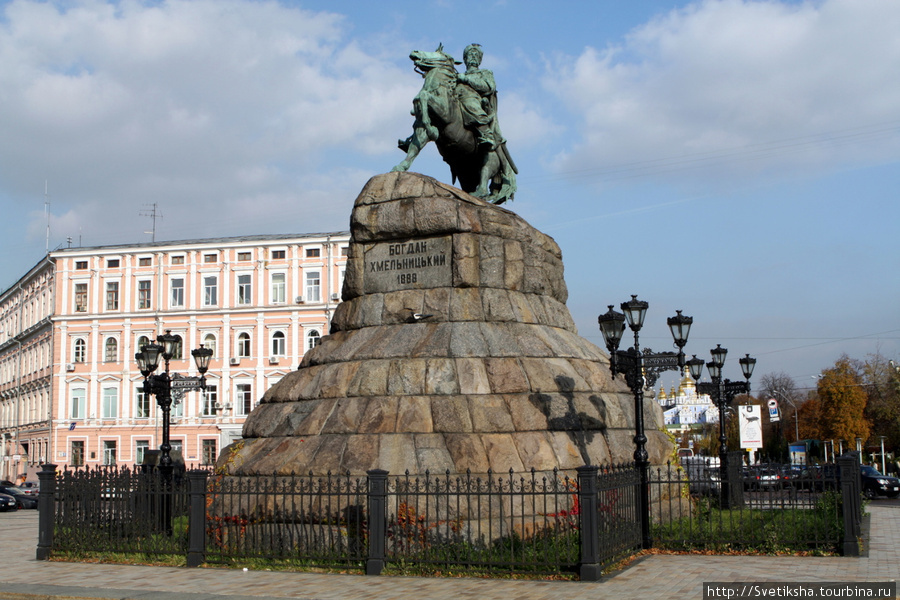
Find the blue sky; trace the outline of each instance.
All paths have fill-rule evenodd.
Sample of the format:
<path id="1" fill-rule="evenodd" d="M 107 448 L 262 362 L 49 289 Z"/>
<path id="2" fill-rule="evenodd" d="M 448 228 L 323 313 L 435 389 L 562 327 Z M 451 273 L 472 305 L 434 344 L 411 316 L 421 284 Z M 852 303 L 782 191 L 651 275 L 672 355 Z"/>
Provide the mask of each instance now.
<path id="1" fill-rule="evenodd" d="M 17 0 L 0 4 L 0 286 L 5 289 L 41 258 L 46 249 L 45 181 L 49 191 L 51 249 L 67 243 L 94 245 L 148 241 L 151 221 L 140 215 L 158 204 L 157 239 L 346 230 L 353 201 L 366 180 L 400 162 L 395 140 L 410 135 L 410 102 L 421 83 L 408 58 L 409 51 L 442 45 L 459 59 L 466 44 L 480 42 L 498 83 L 500 123 L 520 172 L 513 210 L 556 239 L 564 252 L 570 309 L 582 335 L 601 345 L 595 316 L 635 294 L 651 303 L 642 343 L 660 351 L 671 347 L 664 319 L 679 309 L 696 319 L 688 350 L 705 358 L 718 342 L 730 350 L 726 376 L 740 378 L 737 358 L 747 352 L 758 358 L 757 375 L 785 371 L 803 388 L 843 353 L 859 359 L 876 352 L 900 360 L 900 206 L 900 3 L 881 0 L 757 1 L 569 1 L 439 2 L 304 1 L 278 2 L 218 0 L 135 2 Z M 449 182 L 448 170 L 430 146 L 412 169 Z"/>

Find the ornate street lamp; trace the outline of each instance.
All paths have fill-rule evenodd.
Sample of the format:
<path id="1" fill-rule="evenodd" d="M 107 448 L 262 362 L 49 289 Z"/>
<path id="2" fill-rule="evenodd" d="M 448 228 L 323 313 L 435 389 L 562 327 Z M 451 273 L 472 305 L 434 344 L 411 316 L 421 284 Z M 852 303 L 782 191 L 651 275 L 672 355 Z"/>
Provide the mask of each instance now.
<path id="1" fill-rule="evenodd" d="M 619 305 L 623 313 L 615 311 L 612 304 L 608 306 L 608 312 L 598 317 L 599 327 L 610 355 L 610 368 L 614 377 L 620 373 L 624 375 L 627 384 L 633 393 L 635 414 L 634 459 L 640 471 L 641 483 L 640 489 L 642 546 L 649 549 L 652 545 L 650 530 L 649 466 L 649 457 L 646 447 L 647 439 L 644 428 L 643 389 L 653 385 L 659 373 L 663 371 L 683 368 L 685 364 L 683 348 L 686 344 L 693 319 L 676 311 L 676 316 L 668 318 L 667 322 L 678 350 L 677 354 L 673 352 L 653 353 L 650 349 L 640 350 L 639 332 L 643 325 L 649 304 L 645 301 L 638 300 L 636 295 L 632 295 L 632 299 Z M 634 346 L 626 350 L 618 350 L 626 325 L 634 332 Z"/>
<path id="2" fill-rule="evenodd" d="M 746 381 L 742 382 L 733 382 L 728 379 L 723 379 L 722 372 L 727 354 L 727 349 L 723 348 L 718 343 L 716 348 L 709 350 L 712 358 L 706 365 L 711 379 L 709 383 L 700 383 L 699 379 L 702 374 L 703 361 L 695 356 L 688 363 L 692 377 L 699 382 L 696 385 L 698 394 L 709 394 L 718 408 L 719 418 L 719 437 L 720 483 L 722 487 L 722 499 L 726 506 L 730 506 L 730 491 L 728 477 L 727 460 L 728 452 L 725 428 L 726 410 L 731 404 L 736 396 L 740 394 L 749 394 L 750 390 L 749 381 L 751 377 L 757 360 L 747 354 L 738 361 Z"/>
<path id="3" fill-rule="evenodd" d="M 162 442 L 160 446 L 159 470 L 166 482 L 171 480 L 173 468 L 170 439 L 170 416 L 173 389 L 184 391 L 198 389 L 206 389 L 205 373 L 207 372 L 213 351 L 202 346 L 192 352 L 200 377 L 190 377 L 172 376 L 168 367 L 180 343 L 180 337 L 171 334 L 171 329 L 157 336 L 157 342 L 142 346 L 139 352 L 134 355 L 139 369 L 144 377 L 144 394 L 156 396 L 157 403 L 162 411 Z M 160 357 L 164 360 L 164 372 L 157 374 L 153 374 L 159 366 Z"/>

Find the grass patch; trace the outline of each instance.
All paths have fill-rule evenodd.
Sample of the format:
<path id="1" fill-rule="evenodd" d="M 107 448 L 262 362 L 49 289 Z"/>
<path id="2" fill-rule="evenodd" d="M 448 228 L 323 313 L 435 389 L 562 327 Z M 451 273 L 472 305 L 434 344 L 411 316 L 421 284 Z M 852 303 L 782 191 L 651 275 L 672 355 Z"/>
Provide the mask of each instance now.
<path id="1" fill-rule="evenodd" d="M 743 554 L 806 554 L 829 555 L 839 553 L 842 531 L 840 497 L 833 493 L 822 494 L 814 509 L 809 510 L 785 509 L 721 509 L 708 499 L 701 499 L 695 502 L 691 514 L 666 524 L 654 525 L 653 532 L 655 547 L 662 550 L 725 554 L 733 552 Z"/>

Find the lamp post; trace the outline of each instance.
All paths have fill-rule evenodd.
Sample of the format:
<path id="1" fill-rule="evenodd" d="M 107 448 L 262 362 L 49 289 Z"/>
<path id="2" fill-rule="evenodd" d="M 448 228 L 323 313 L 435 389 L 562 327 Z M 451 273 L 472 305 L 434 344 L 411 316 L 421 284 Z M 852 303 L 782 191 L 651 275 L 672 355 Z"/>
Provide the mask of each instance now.
<path id="1" fill-rule="evenodd" d="M 733 382 L 726 378 L 721 377 L 727 353 L 727 349 L 718 344 L 711 352 L 712 360 L 706 365 L 712 382 L 697 383 L 697 394 L 709 394 L 717 406 L 719 413 L 719 440 L 720 480 L 722 487 L 722 498 L 730 507 L 730 494 L 727 464 L 727 436 L 725 430 L 725 416 L 726 410 L 738 394 L 749 394 L 750 388 L 749 381 L 751 377 L 757 360 L 747 354 L 738 361 L 746 381 Z M 695 356 L 687 362 L 692 376 L 697 381 L 702 374 L 703 360 Z"/>
<path id="2" fill-rule="evenodd" d="M 170 439 L 170 416 L 173 389 L 187 390 L 198 389 L 206 389 L 205 372 L 206 374 L 213 351 L 202 346 L 191 351 L 200 375 L 199 377 L 174 377 L 170 374 L 169 365 L 179 341 L 178 336 L 172 335 L 169 329 L 163 334 L 158 335 L 156 342 L 142 346 L 141 351 L 135 354 L 135 359 L 144 378 L 144 394 L 156 396 L 157 403 L 162 411 L 162 442 L 160 446 L 159 472 L 167 482 L 171 479 L 173 468 Z M 164 360 L 164 372 L 157 374 L 152 374 L 158 369 L 160 357 Z"/>
<path id="3" fill-rule="evenodd" d="M 881 434 L 879 437 L 881 449 L 881 473 L 886 474 L 885 452 L 884 447 L 884 441 L 887 437 Z"/>
<path id="4" fill-rule="evenodd" d="M 800 441 L 799 431 L 798 414 L 798 408 L 789 397 L 785 394 L 783 390 L 771 390 L 774 394 L 778 394 L 780 398 L 788 402 L 792 406 L 794 410 L 795 430 L 795 441 Z"/>
<path id="5" fill-rule="evenodd" d="M 649 466 L 649 457 L 646 447 L 647 439 L 644 428 L 643 391 L 646 383 L 645 377 L 655 379 L 659 372 L 683 368 L 685 362 L 683 348 L 686 344 L 693 319 L 676 310 L 676 316 L 668 318 L 667 322 L 678 350 L 677 354 L 673 352 L 653 353 L 650 349 L 640 350 L 639 332 L 643 325 L 649 303 L 639 300 L 633 294 L 631 300 L 620 304 L 623 314 L 615 311 L 612 304 L 608 306 L 608 312 L 598 317 L 599 327 L 610 355 L 610 367 L 613 377 L 621 372 L 633 394 L 635 415 L 634 460 L 640 472 L 640 492 L 642 547 L 649 548 L 653 545 L 650 533 Z M 634 346 L 626 350 L 618 350 L 627 322 L 634 335 Z"/>

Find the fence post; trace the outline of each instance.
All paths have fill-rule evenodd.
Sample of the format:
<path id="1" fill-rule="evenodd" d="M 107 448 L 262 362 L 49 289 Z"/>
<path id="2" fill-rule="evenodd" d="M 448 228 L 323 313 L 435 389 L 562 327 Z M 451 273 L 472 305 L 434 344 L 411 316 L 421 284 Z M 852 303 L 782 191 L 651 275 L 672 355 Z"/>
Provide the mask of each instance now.
<path id="1" fill-rule="evenodd" d="M 579 515 L 581 534 L 581 559 L 579 565 L 579 573 L 581 581 L 598 581 L 601 577 L 601 570 L 599 556 L 598 490 L 598 466 L 586 465 L 577 468 Z"/>
<path id="2" fill-rule="evenodd" d="M 40 485 L 38 503 L 38 514 L 39 520 L 38 543 L 36 551 L 36 560 L 48 560 L 52 551 L 55 520 L 56 464 L 43 464 L 42 469 L 38 474 Z"/>
<path id="3" fill-rule="evenodd" d="M 739 508 L 743 506 L 743 484 L 741 471 L 743 463 L 743 451 L 734 451 L 727 454 L 727 460 L 728 480 L 729 484 L 728 489 L 729 496 L 728 501 L 728 508 Z"/>
<path id="4" fill-rule="evenodd" d="M 366 564 L 366 575 L 380 575 L 385 565 L 386 535 L 386 505 L 387 479 L 388 471 L 378 469 L 368 470 L 368 493 L 367 498 L 368 520 L 368 558 Z"/>
<path id="5" fill-rule="evenodd" d="M 208 472 L 204 470 L 192 470 L 187 473 L 190 500 L 188 524 L 189 528 L 187 567 L 199 567 L 205 560 L 206 532 L 206 497 Z"/>
<path id="6" fill-rule="evenodd" d="M 861 525 L 861 481 L 859 457 L 857 452 L 848 452 L 838 458 L 838 472 L 840 481 L 842 501 L 843 535 L 843 556 L 859 556 L 859 541 Z"/>

